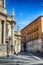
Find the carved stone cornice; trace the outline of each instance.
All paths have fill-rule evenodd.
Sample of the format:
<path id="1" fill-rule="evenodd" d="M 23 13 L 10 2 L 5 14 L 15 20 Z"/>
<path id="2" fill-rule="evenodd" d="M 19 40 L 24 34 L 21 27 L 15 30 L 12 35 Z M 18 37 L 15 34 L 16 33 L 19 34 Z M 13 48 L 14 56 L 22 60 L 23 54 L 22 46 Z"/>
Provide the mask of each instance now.
<path id="1" fill-rule="evenodd" d="M 11 23 L 12 25 L 12 23 L 16 24 L 17 23 L 13 20 L 12 16 L 7 15 L 7 21 Z"/>
<path id="2" fill-rule="evenodd" d="M 2 15 L 6 17 L 7 17 L 7 14 L 5 14 L 1 12 L 0 11 L 0 15 Z"/>
<path id="3" fill-rule="evenodd" d="M 5 8 L 1 6 L 0 7 L 0 12 L 5 13 L 3 14 L 7 14 L 7 12 L 6 8 Z"/>

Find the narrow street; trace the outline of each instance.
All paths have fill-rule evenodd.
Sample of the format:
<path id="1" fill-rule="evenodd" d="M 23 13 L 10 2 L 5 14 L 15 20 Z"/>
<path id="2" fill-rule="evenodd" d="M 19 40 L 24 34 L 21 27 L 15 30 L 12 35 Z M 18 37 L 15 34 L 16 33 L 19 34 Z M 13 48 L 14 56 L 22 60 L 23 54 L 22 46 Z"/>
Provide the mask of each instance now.
<path id="1" fill-rule="evenodd" d="M 14 55 L 10 55 L 10 57 L 0 57 L 0 65 L 43 65 L 43 60 L 35 56 L 29 55 L 17 55 L 19 56 Z"/>

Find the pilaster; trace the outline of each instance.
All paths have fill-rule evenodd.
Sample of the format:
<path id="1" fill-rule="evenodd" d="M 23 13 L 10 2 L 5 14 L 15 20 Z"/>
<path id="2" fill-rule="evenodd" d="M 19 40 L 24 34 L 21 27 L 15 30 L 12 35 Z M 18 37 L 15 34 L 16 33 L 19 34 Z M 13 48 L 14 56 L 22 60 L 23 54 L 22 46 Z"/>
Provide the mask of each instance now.
<path id="1" fill-rule="evenodd" d="M 14 24 L 11 28 L 11 45 L 14 46 Z M 13 46 L 13 51 L 12 51 L 14 54 L 14 48 Z"/>
<path id="2" fill-rule="evenodd" d="M 2 30 L 1 19 L 0 22 L 0 44 L 2 44 Z"/>
<path id="3" fill-rule="evenodd" d="M 4 0 L 4 6 L 6 9 L 6 0 Z"/>
<path id="4" fill-rule="evenodd" d="M 4 28 L 3 39 L 3 43 L 5 46 L 6 42 L 6 21 L 4 21 Z"/>

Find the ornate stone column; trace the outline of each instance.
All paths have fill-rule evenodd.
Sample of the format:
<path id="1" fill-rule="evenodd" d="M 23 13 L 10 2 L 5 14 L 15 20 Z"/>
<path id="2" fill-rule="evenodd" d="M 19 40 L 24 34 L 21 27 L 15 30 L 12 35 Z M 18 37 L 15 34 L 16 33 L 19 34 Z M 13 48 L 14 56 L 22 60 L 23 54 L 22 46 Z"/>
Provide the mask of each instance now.
<path id="1" fill-rule="evenodd" d="M 6 44 L 5 40 L 6 42 L 6 21 L 4 21 L 4 27 L 3 38 L 3 44 L 5 45 Z"/>
<path id="2" fill-rule="evenodd" d="M 21 38 L 19 38 L 19 53 L 21 50 Z"/>
<path id="3" fill-rule="evenodd" d="M 14 24 L 11 28 L 11 47 L 13 54 L 14 52 L 14 46 L 13 48 L 14 44 Z"/>
<path id="4" fill-rule="evenodd" d="M 0 22 L 0 44 L 2 44 L 2 30 L 1 19 Z"/>

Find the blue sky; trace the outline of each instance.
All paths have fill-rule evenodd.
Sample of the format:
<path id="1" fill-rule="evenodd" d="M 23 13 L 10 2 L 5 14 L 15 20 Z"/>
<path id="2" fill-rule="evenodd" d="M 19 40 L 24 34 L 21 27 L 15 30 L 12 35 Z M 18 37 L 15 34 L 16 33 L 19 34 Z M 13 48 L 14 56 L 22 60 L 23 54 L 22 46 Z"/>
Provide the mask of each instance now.
<path id="1" fill-rule="evenodd" d="M 22 29 L 23 28 L 31 22 L 38 17 L 38 16 L 43 15 L 43 0 L 6 0 L 6 6 L 8 11 L 8 15 L 9 13 L 11 16 L 12 10 L 12 8 L 14 8 L 15 14 L 16 26 L 16 30 L 17 28 L 17 26 L 20 25 L 20 29 Z"/>

